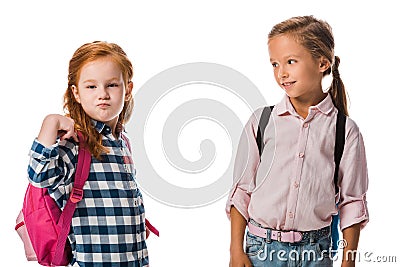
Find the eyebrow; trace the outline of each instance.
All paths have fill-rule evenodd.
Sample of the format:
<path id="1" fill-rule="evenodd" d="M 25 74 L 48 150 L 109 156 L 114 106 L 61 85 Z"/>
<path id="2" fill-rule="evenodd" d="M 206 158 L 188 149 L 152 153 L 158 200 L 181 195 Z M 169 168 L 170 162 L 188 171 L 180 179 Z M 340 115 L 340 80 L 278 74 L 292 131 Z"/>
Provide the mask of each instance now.
<path id="1" fill-rule="evenodd" d="M 95 80 L 90 79 L 88 80 L 83 81 L 83 83 L 94 83 L 97 81 Z"/>
<path id="2" fill-rule="evenodd" d="M 285 55 L 284 59 L 295 58 L 300 58 L 300 56 L 299 55 L 291 54 L 286 56 Z M 275 61 L 277 61 L 273 58 L 270 58 L 270 62 Z"/>
<path id="3" fill-rule="evenodd" d="M 108 82 L 115 81 L 119 81 L 119 78 L 117 77 L 112 77 L 112 78 L 105 80 Z M 95 83 L 98 81 L 93 79 L 89 79 L 82 82 L 85 83 Z"/>

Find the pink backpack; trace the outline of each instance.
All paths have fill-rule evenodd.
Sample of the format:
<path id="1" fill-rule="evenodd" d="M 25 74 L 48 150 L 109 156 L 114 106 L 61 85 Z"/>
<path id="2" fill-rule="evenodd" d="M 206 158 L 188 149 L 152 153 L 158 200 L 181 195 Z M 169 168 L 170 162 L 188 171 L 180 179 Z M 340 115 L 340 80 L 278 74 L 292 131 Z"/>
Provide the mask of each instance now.
<path id="1" fill-rule="evenodd" d="M 83 186 L 87 179 L 89 174 L 91 159 L 91 153 L 85 145 L 85 141 L 81 133 L 78 131 L 79 145 L 78 161 L 73 188 L 64 210 L 62 212 L 54 200 L 50 196 L 47 189 L 35 187 L 29 183 L 25 196 L 22 210 L 17 218 L 15 229 L 20 236 L 24 244 L 25 253 L 28 261 L 35 261 L 44 266 L 64 266 L 69 264 L 72 254 L 70 245 L 67 241 L 73 214 L 77 203 L 83 198 Z"/>
<path id="2" fill-rule="evenodd" d="M 78 131 L 79 145 L 78 162 L 75 174 L 74 186 L 67 203 L 62 213 L 54 200 L 49 194 L 47 189 L 35 187 L 29 183 L 25 196 L 22 210 L 17 217 L 15 229 L 20 236 L 24 244 L 25 253 L 28 261 L 35 261 L 44 266 L 63 266 L 68 265 L 72 257 L 70 244 L 66 242 L 76 204 L 83 198 L 83 186 L 87 179 L 90 171 L 91 156 L 90 152 L 85 145 L 85 141 L 81 133 Z M 159 232 L 146 218 L 145 223 L 148 229 L 159 237 Z M 130 148 L 129 141 L 123 136 L 128 145 L 129 150 Z"/>

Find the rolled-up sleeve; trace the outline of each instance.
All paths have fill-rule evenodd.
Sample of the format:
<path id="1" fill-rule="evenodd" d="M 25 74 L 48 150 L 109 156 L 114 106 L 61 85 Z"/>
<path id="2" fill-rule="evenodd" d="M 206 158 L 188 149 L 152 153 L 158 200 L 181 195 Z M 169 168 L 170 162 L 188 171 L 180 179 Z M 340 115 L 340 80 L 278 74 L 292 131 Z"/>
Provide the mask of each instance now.
<path id="1" fill-rule="evenodd" d="M 61 141 L 57 141 L 54 145 L 47 147 L 43 146 L 37 139 L 35 139 L 30 150 L 29 155 L 28 179 L 33 186 L 54 189 L 62 185 L 72 182 L 71 177 L 74 172 L 75 166 L 75 158 L 77 154 L 77 145 L 67 140 Z"/>
<path id="2" fill-rule="evenodd" d="M 242 132 L 239 142 L 233 172 L 233 185 L 229 193 L 226 205 L 226 212 L 229 219 L 230 217 L 230 211 L 232 206 L 234 206 L 246 220 L 249 220 L 248 208 L 251 197 L 251 188 L 254 187 L 254 180 L 260 160 L 256 139 L 258 124 L 258 120 L 263 109 L 257 109 L 252 115 L 246 124 Z"/>
<path id="3" fill-rule="evenodd" d="M 340 165 L 339 173 L 340 201 L 338 206 L 340 213 L 340 228 L 343 229 L 358 223 L 361 223 L 361 229 L 364 228 L 369 220 L 369 215 L 367 205 L 366 194 L 368 187 L 368 176 L 365 150 L 363 138 L 356 124 L 350 119 L 348 119 L 346 129 L 346 140 L 342 159 Z"/>

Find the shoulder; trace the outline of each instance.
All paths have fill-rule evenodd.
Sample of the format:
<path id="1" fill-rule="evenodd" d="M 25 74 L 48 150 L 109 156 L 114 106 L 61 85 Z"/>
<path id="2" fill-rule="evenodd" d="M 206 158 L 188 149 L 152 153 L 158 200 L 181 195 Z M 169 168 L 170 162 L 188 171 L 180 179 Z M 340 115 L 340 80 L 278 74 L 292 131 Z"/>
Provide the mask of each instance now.
<path id="1" fill-rule="evenodd" d="M 271 107 L 274 107 L 272 106 L 263 106 L 258 108 L 253 112 L 251 117 L 250 120 L 257 123 L 257 126 L 263 114 L 263 113 L 265 109 L 267 113 L 268 111 L 268 114 L 272 114 L 273 110 L 271 112 Z"/>
<path id="2" fill-rule="evenodd" d="M 346 123 L 345 133 L 346 139 L 346 143 L 352 143 L 355 141 L 359 140 L 361 134 L 358 126 L 354 120 L 347 116 Z"/>
<path id="3" fill-rule="evenodd" d="M 131 140 L 130 138 L 126 132 L 121 132 L 121 134 L 120 138 L 125 142 L 128 144 L 130 144 Z"/>
<path id="4" fill-rule="evenodd" d="M 262 107 L 260 107 L 256 109 L 253 113 L 254 118 L 255 120 L 259 120 L 260 119 L 263 112 L 265 108 L 269 108 L 266 106 Z"/>
<path id="5" fill-rule="evenodd" d="M 250 117 L 247 122 L 245 128 L 250 129 L 252 129 L 253 132 L 257 132 L 257 129 L 259 125 L 260 120 L 262 116 L 262 114 L 265 108 L 269 108 L 265 106 L 264 107 L 260 107 L 254 110 L 250 116 Z"/>
<path id="6" fill-rule="evenodd" d="M 121 132 L 121 137 L 120 137 L 123 141 L 129 150 L 131 150 L 131 141 L 129 137 L 126 132 L 122 131 L 124 132 Z"/>

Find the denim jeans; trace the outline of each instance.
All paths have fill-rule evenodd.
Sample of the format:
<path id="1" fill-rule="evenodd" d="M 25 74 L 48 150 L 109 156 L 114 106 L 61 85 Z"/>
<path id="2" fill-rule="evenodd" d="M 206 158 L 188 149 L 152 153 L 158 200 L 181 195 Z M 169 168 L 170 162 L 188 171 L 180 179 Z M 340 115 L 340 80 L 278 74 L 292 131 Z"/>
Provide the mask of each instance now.
<path id="1" fill-rule="evenodd" d="M 333 262 L 330 256 L 331 236 L 329 232 L 321 236 L 307 236 L 300 241 L 295 243 L 287 243 L 256 236 L 248 232 L 246 233 L 246 253 L 248 256 L 254 267 L 261 267 L 270 266 L 277 267 L 282 266 L 289 267 L 293 266 L 300 267 L 313 267 L 317 266 L 326 267 L 333 267 Z"/>

